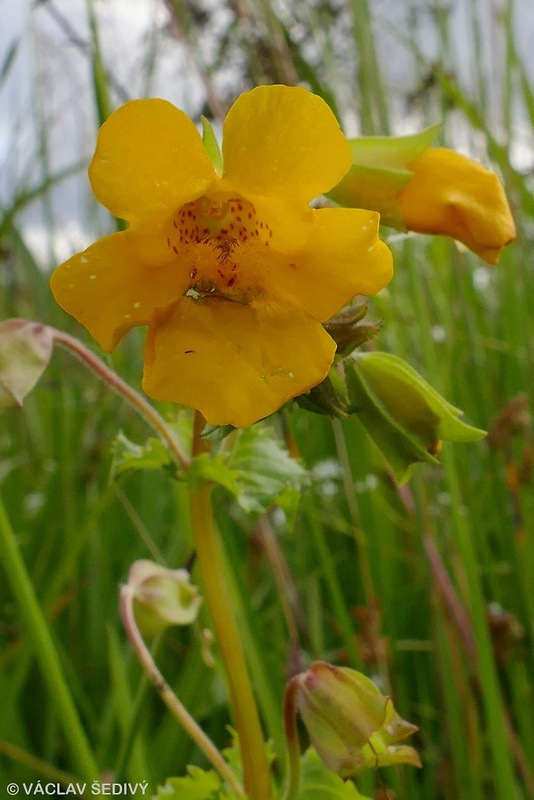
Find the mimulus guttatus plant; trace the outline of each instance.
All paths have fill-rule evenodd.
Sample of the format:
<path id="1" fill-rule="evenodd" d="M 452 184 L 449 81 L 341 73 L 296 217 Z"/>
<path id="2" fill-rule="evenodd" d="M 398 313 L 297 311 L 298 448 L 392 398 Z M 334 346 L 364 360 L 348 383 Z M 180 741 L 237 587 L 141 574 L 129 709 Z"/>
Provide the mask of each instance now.
<path id="1" fill-rule="evenodd" d="M 198 409 L 210 423 L 245 427 L 277 410 L 282 404 L 324 380 L 337 347 L 322 325 L 357 294 L 373 295 L 390 281 L 393 261 L 388 247 L 377 238 L 379 214 L 359 209 L 310 208 L 310 201 L 339 183 L 352 164 L 351 150 L 332 112 L 321 98 L 300 87 L 262 86 L 241 95 L 228 112 L 223 128 L 223 170 L 220 176 L 209 159 L 198 131 L 186 114 L 163 99 L 133 100 L 120 108 L 102 125 L 89 175 L 94 194 L 113 214 L 128 221 L 129 228 L 101 239 L 60 266 L 50 281 L 57 302 L 89 330 L 105 351 L 111 351 L 131 328 L 148 324 L 143 383 L 144 392 L 156 399 L 180 403 Z"/>

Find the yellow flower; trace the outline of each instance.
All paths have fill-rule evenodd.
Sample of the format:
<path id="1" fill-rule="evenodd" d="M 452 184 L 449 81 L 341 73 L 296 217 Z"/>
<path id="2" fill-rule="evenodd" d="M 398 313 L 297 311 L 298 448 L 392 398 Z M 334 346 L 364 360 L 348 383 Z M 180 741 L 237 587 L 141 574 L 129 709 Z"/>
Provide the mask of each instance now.
<path id="1" fill-rule="evenodd" d="M 155 399 L 176 402 L 199 409 L 210 423 L 245 427 L 277 410 L 284 402 L 308 390 L 326 377 L 336 346 L 321 325 L 357 294 L 374 294 L 391 279 L 392 261 L 388 247 L 377 238 L 378 214 L 357 209 L 311 209 L 308 202 L 337 183 L 351 166 L 351 151 L 329 107 L 318 97 L 299 87 L 263 86 L 241 95 L 228 112 L 223 129 L 223 173 L 218 176 L 190 119 L 167 101 L 156 99 L 132 101 L 118 109 L 101 128 L 89 175 L 94 194 L 115 216 L 128 220 L 128 230 L 105 237 L 61 265 L 52 276 L 51 287 L 58 303 L 87 328 L 107 352 L 133 327 L 148 324 L 143 389 Z"/>
<path id="2" fill-rule="evenodd" d="M 430 234 L 445 234 L 461 242 L 489 264 L 497 264 L 504 246 L 514 240 L 516 235 L 514 223 L 502 185 L 497 175 L 459 153 L 443 148 L 426 149 L 408 168 L 415 174 L 400 192 L 400 203 L 404 225 L 410 230 Z"/>
<path id="3" fill-rule="evenodd" d="M 435 125 L 418 133 L 400 137 L 361 137 L 350 141 L 353 162 L 351 168 L 338 185 L 328 192 L 329 196 L 342 206 L 370 208 L 380 213 L 381 223 L 402 230 L 411 230 L 419 233 L 447 235 L 461 242 L 489 264 L 497 264 L 503 248 L 516 238 L 515 226 L 503 187 L 498 176 L 476 162 L 448 149 L 430 147 L 440 125 Z"/>

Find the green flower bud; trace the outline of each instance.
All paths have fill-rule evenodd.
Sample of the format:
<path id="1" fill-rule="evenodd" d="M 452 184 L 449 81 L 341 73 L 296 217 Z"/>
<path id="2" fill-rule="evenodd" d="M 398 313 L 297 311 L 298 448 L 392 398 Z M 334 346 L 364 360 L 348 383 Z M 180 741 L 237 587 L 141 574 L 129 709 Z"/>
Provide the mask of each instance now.
<path id="1" fill-rule="evenodd" d="M 418 754 L 411 746 L 397 744 L 417 731 L 417 727 L 401 718 L 395 710 L 391 698 L 384 696 L 370 679 L 352 669 L 333 666 L 324 662 L 314 662 L 308 670 L 297 677 L 296 706 L 304 722 L 312 744 L 327 768 L 345 778 L 368 768 L 403 763 L 421 766 Z"/>
<path id="2" fill-rule="evenodd" d="M 171 625 L 189 625 L 196 619 L 202 599 L 198 592 L 198 588 L 190 583 L 189 573 L 183 569 L 168 569 L 148 560 L 137 560 L 130 568 L 128 584 L 133 590 L 134 598 L 134 610 L 138 626 L 145 636 L 155 635 Z"/>
<path id="3" fill-rule="evenodd" d="M 486 432 L 468 425 L 461 420 L 462 412 L 450 404 L 409 365 L 401 359 L 391 354 L 376 351 L 352 353 L 343 363 L 349 408 L 356 413 L 369 435 L 388 461 L 398 481 L 403 484 L 409 477 L 411 465 L 417 462 L 437 463 L 435 457 L 441 446 L 441 441 L 470 442 L 480 440 Z"/>
<path id="4" fill-rule="evenodd" d="M 380 329 L 380 325 L 362 321 L 366 316 L 368 309 L 368 303 L 362 303 L 357 305 L 346 308 L 333 317 L 324 324 L 325 329 L 337 344 L 337 356 L 346 356 L 355 349 L 361 346 L 377 335 Z"/>

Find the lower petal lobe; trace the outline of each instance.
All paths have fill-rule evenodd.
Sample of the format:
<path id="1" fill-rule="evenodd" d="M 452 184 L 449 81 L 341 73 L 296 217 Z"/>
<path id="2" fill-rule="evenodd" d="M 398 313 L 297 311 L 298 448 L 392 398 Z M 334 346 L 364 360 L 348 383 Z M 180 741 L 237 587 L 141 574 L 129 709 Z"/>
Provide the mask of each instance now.
<path id="1" fill-rule="evenodd" d="M 324 378 L 333 359 L 336 345 L 319 323 L 314 320 L 298 305 L 292 306 L 262 299 L 246 305 L 219 297 L 197 299 L 182 297 L 170 307 L 156 311 L 150 322 L 146 348 L 143 388 L 151 397 L 184 404 L 200 410 L 210 424 L 231 424 L 237 427 L 245 427 L 277 410 L 284 402 L 306 391 Z"/>

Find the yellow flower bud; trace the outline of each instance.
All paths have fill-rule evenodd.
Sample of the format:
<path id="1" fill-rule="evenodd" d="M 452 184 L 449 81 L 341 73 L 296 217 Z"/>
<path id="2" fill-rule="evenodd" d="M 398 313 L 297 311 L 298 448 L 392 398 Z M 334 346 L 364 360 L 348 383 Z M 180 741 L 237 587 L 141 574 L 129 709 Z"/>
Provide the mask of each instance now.
<path id="1" fill-rule="evenodd" d="M 445 234 L 461 242 L 486 262 L 493 265 L 497 264 L 504 247 L 516 238 L 515 226 L 503 187 L 497 174 L 456 152 L 441 148 L 434 148 L 426 151 L 408 166 L 415 176 L 402 188 L 399 199 L 405 228 L 421 233 Z"/>
<path id="2" fill-rule="evenodd" d="M 401 137 L 363 137 L 350 141 L 354 163 L 349 172 L 328 195 L 342 206 L 369 208 L 380 213 L 381 223 L 402 230 L 411 230 L 419 233 L 447 235 L 462 243 L 487 263 L 497 264 L 503 248 L 516 238 L 515 226 L 503 187 L 497 174 L 483 167 L 476 162 L 452 150 L 430 147 L 439 127 L 434 126 L 414 135 Z"/>

